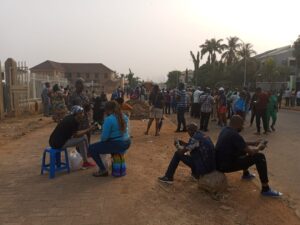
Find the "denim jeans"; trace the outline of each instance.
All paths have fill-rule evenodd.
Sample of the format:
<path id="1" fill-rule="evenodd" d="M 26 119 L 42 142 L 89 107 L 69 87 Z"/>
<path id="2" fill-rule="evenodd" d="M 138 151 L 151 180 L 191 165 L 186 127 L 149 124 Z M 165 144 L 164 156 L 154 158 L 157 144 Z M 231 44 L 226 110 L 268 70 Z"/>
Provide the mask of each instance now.
<path id="1" fill-rule="evenodd" d="M 130 147 L 131 141 L 129 140 L 125 140 L 127 141 L 113 141 L 97 142 L 89 146 L 89 151 L 92 157 L 96 163 L 100 170 L 105 171 L 106 169 L 100 157 L 100 154 L 123 153 Z"/>
<path id="2" fill-rule="evenodd" d="M 172 160 L 171 160 L 167 170 L 165 174 L 165 176 L 169 178 L 173 178 L 173 177 L 178 166 L 180 161 L 181 161 L 186 165 L 190 167 L 192 171 L 192 174 L 196 174 L 194 172 L 194 165 L 191 156 L 182 154 L 180 154 L 176 151 L 173 156 Z"/>
<path id="3" fill-rule="evenodd" d="M 200 125 L 200 130 L 202 130 L 207 131 L 208 129 L 208 125 L 210 116 L 210 112 L 206 113 L 205 112 L 201 112 Z"/>
<path id="4" fill-rule="evenodd" d="M 177 130 L 179 131 L 181 127 L 181 123 L 183 126 L 183 130 L 186 130 L 186 123 L 184 115 L 186 110 L 186 108 L 182 107 L 178 108 L 177 109 Z"/>

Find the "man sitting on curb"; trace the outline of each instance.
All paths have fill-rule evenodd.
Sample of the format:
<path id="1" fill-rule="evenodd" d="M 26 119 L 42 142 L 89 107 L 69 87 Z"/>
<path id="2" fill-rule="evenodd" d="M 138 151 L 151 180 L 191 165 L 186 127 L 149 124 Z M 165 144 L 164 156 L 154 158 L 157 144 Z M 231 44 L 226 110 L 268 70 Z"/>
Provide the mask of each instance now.
<path id="1" fill-rule="evenodd" d="M 264 150 L 266 146 L 266 142 L 259 141 L 253 142 L 246 142 L 243 138 L 239 133 L 243 128 L 243 119 L 240 115 L 235 115 L 231 118 L 229 127 L 224 128 L 219 135 L 216 146 L 216 162 L 217 170 L 226 173 L 242 170 L 244 171 L 243 174 L 242 179 L 247 179 L 249 180 L 255 177 L 255 175 L 249 173 L 248 168 L 255 164 L 257 169 L 262 186 L 261 194 L 265 196 L 269 196 L 276 197 L 282 195 L 281 193 L 270 189 L 268 182 L 267 165 L 265 155 L 258 151 Z"/>
<path id="2" fill-rule="evenodd" d="M 177 149 L 172 159 L 164 176 L 157 179 L 162 182 L 172 184 L 173 182 L 173 177 L 176 170 L 180 161 L 181 161 L 185 164 L 190 167 L 192 172 L 192 176 L 197 180 L 201 176 L 211 172 L 215 169 L 214 146 L 212 142 L 209 137 L 204 135 L 200 130 L 199 132 L 196 124 L 192 123 L 187 126 L 187 131 L 190 137 L 188 144 L 180 140 L 174 142 Z"/>
<path id="3" fill-rule="evenodd" d="M 50 136 L 49 143 L 52 148 L 59 149 L 64 149 L 70 147 L 77 146 L 83 159 L 83 168 L 96 166 L 88 161 L 87 156 L 88 142 L 86 134 L 96 128 L 93 126 L 83 130 L 78 131 L 80 122 L 84 119 L 84 109 L 78 105 L 74 105 L 71 110 L 71 115 L 66 116 L 56 127 Z"/>

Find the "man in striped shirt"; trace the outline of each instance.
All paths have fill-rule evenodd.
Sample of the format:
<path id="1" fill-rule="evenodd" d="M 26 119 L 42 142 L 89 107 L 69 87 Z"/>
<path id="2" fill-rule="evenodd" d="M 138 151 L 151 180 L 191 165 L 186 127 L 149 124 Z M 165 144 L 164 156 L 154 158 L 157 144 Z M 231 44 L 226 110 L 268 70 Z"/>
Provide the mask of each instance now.
<path id="1" fill-rule="evenodd" d="M 186 110 L 187 105 L 186 96 L 186 92 L 184 88 L 184 84 L 183 83 L 179 83 L 177 92 L 176 92 L 177 110 L 177 130 L 174 132 L 186 132 L 186 123 L 184 115 Z M 181 123 L 183 127 L 182 131 L 181 129 Z"/>

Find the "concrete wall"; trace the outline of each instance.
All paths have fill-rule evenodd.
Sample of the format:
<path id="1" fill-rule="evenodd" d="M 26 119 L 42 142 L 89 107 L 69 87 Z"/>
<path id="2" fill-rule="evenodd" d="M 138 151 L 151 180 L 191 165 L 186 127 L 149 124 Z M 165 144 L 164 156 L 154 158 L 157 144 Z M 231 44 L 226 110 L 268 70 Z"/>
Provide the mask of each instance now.
<path id="1" fill-rule="evenodd" d="M 1 61 L 0 63 L 0 119 L 3 119 L 4 117 L 4 99 L 3 95 L 4 95 L 3 91 L 2 76 Z"/>

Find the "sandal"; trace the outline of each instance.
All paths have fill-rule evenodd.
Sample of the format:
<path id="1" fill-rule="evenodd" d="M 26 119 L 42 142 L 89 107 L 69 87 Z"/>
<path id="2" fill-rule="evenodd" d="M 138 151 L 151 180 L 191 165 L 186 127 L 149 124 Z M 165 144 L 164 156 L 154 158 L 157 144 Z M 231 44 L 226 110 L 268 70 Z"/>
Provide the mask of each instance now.
<path id="1" fill-rule="evenodd" d="M 108 172 L 109 171 L 96 171 L 98 172 L 94 172 L 93 175 L 95 177 L 107 177 L 109 175 Z"/>

